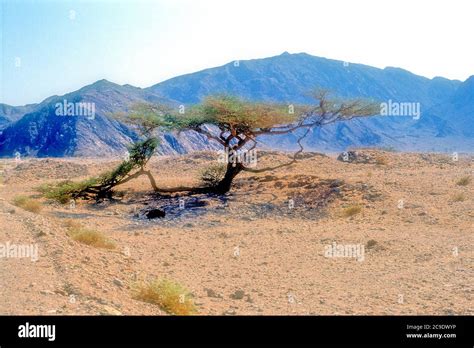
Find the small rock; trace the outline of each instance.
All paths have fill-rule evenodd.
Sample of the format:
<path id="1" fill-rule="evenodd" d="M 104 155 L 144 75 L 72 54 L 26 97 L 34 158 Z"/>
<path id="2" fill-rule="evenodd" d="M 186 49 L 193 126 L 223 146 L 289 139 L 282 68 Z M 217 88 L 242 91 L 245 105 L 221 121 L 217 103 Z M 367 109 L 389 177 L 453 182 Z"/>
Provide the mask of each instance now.
<path id="1" fill-rule="evenodd" d="M 229 309 L 225 311 L 221 314 L 224 315 L 236 315 L 236 311 L 232 309 Z"/>
<path id="2" fill-rule="evenodd" d="M 100 314 L 103 315 L 122 315 L 122 313 L 118 310 L 115 308 L 111 306 L 105 305 L 103 305 Z"/>
<path id="3" fill-rule="evenodd" d="M 240 300 L 244 298 L 245 294 L 246 293 L 242 290 L 236 290 L 233 294 L 229 295 L 231 296 L 229 297 L 235 300 Z"/>
<path id="4" fill-rule="evenodd" d="M 208 297 L 218 298 L 222 298 L 222 296 L 218 294 L 213 290 L 211 289 L 207 289 L 206 287 L 205 291 L 206 291 Z"/>
<path id="5" fill-rule="evenodd" d="M 343 181 L 339 179 L 337 179 L 333 180 L 330 184 L 330 187 L 333 188 L 339 187 L 340 186 L 344 184 L 344 182 Z"/>
<path id="6" fill-rule="evenodd" d="M 123 287 L 124 285 L 122 281 L 120 279 L 116 278 L 113 280 L 113 282 L 114 284 L 119 287 Z"/>
<path id="7" fill-rule="evenodd" d="M 368 249 L 372 249 L 373 248 L 378 244 L 377 241 L 376 241 L 372 239 L 367 242 L 365 247 Z"/>
<path id="8" fill-rule="evenodd" d="M 57 294 L 58 294 L 62 296 L 67 296 L 67 294 L 64 290 L 58 289 L 57 288 L 54 292 Z"/>

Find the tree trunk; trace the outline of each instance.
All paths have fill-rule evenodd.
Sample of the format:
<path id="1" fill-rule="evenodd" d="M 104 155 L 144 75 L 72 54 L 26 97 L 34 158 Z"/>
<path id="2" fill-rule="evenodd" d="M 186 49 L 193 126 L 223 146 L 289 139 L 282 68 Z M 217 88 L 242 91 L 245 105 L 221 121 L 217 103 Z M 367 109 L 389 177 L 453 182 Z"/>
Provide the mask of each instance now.
<path id="1" fill-rule="evenodd" d="M 231 188 L 233 180 L 243 169 L 244 168 L 243 164 L 239 163 L 235 163 L 235 167 L 232 163 L 228 163 L 227 166 L 226 172 L 223 179 L 220 181 L 216 188 L 216 192 L 223 194 L 229 192 Z"/>

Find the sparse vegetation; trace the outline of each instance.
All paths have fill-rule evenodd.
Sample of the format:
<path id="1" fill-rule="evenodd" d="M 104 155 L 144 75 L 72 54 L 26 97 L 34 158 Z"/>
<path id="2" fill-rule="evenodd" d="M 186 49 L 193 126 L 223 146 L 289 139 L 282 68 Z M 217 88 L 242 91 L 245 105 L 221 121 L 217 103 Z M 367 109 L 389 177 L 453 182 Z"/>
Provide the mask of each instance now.
<path id="1" fill-rule="evenodd" d="M 351 205 L 353 206 L 346 207 L 342 212 L 342 216 L 345 217 L 351 217 L 355 215 L 360 213 L 362 210 L 362 208 L 360 206 L 356 205 Z"/>
<path id="2" fill-rule="evenodd" d="M 48 184 L 40 186 L 38 190 L 46 198 L 54 200 L 63 204 L 78 198 L 82 198 L 86 199 L 91 197 L 100 198 L 111 198 L 113 188 L 130 180 L 144 174 L 148 176 L 153 187 L 156 188 L 154 180 L 150 173 L 144 170 L 145 166 L 154 152 L 158 144 L 158 140 L 152 137 L 143 141 L 135 143 L 129 150 L 129 158 L 123 162 L 113 170 L 105 173 L 97 177 L 90 178 L 80 182 L 64 181 L 57 184 Z M 138 170 L 134 174 L 130 174 L 133 170 Z"/>
<path id="3" fill-rule="evenodd" d="M 455 183 L 459 186 L 467 186 L 471 181 L 471 177 L 469 176 L 465 176 L 461 178 Z"/>
<path id="4" fill-rule="evenodd" d="M 307 243 L 316 243 L 320 256 L 328 244 L 336 256 L 344 245 L 344 253 L 354 251 L 353 258 L 304 259 L 301 267 L 312 277 L 317 277 L 319 269 L 330 266 L 340 282 L 349 266 L 355 273 L 358 287 L 366 290 L 371 286 L 364 283 L 364 275 L 383 272 L 383 264 L 377 261 L 387 259 L 394 264 L 402 257 L 415 261 L 404 265 L 400 271 L 407 278 L 419 271 L 420 264 L 429 268 L 432 257 L 445 246 L 446 238 L 456 239 L 456 245 L 465 245 L 469 238 L 459 231 L 468 231 L 470 226 L 470 190 L 474 185 L 457 186 L 455 181 L 469 174 L 469 162 L 463 160 L 438 172 L 438 163 L 416 162 L 418 154 L 384 154 L 389 162 L 396 170 L 383 170 L 384 166 L 356 163 L 347 169 L 331 157 L 315 163 L 319 157 L 305 159 L 300 164 L 277 173 L 246 174 L 236 180 L 236 191 L 228 197 L 201 194 L 195 196 L 145 194 L 148 178 L 142 177 L 116 188 L 128 192 L 123 202 L 106 202 L 92 205 L 78 200 L 75 207 L 46 204 L 44 198 L 36 198 L 30 188 L 44 182 L 67 180 L 81 181 L 85 172 L 81 167 L 87 164 L 89 176 L 98 176 L 108 162 L 117 165 L 122 161 L 115 159 L 70 159 L 62 161 L 63 167 L 50 167 L 52 159 L 37 159 L 45 169 L 40 172 L 37 167 L 25 168 L 2 189 L 4 224 L 17 241 L 31 241 L 48 247 L 47 256 L 40 262 L 51 265 L 50 260 L 65 267 L 93 277 L 84 277 L 44 274 L 44 279 L 63 277 L 64 282 L 71 282 L 75 292 L 64 290 L 59 281 L 44 289 L 58 294 L 50 296 L 52 306 L 60 315 L 72 313 L 75 307 L 55 307 L 53 301 L 59 296 L 67 300 L 73 293 L 81 304 L 81 294 L 101 297 L 102 289 L 115 296 L 113 300 L 84 308 L 84 313 L 113 315 L 114 311 L 134 315 L 217 315 L 305 314 L 308 309 L 330 314 L 332 306 L 322 306 L 319 300 L 311 299 L 297 311 L 284 308 L 267 300 L 278 295 L 286 302 L 288 294 L 294 294 L 297 302 L 308 285 L 304 280 L 293 282 L 286 292 L 267 286 L 282 279 L 291 283 L 291 264 L 285 263 L 288 255 L 284 253 L 260 253 L 261 246 L 269 242 L 267 230 L 279 238 L 272 238 L 270 247 L 283 249 L 290 241 L 297 250 L 305 250 Z M 180 183 L 176 173 L 186 173 L 183 182 L 191 182 L 191 174 L 196 181 L 207 166 L 220 165 L 213 151 L 203 151 L 198 161 L 193 153 L 171 158 L 157 159 L 150 168 L 156 168 L 158 184 L 168 188 Z M 35 215 L 11 204 L 15 196 L 20 194 L 43 203 L 42 215 Z M 235 274 L 250 279 L 257 270 L 271 269 L 276 264 L 282 265 L 281 272 L 269 274 L 268 280 L 254 285 L 236 281 Z M 418 244 L 426 241 L 427 234 L 417 232 L 422 226 L 446 232 L 441 238 L 431 238 L 429 247 L 417 248 Z M 162 277 L 175 281 L 191 292 L 189 308 L 181 302 L 186 301 L 186 290 L 167 290 L 168 285 L 158 285 Z M 153 209 L 166 211 L 168 219 L 153 222 L 146 221 L 146 214 Z M 287 152 L 268 154 L 264 165 L 287 161 Z M 95 231 L 115 243 L 115 249 L 96 247 L 97 239 Z M 222 257 L 216 265 L 209 250 L 222 250 Z M 223 267 L 231 270 L 243 264 L 243 272 L 221 272 Z M 442 187 L 437 184 L 442 174 L 451 186 Z M 329 293 L 334 290 L 333 284 L 317 284 Z M 442 268 L 442 278 L 450 279 L 449 269 Z M 251 231 L 247 237 L 234 233 L 243 229 Z M 404 199 L 405 210 L 398 210 L 399 199 Z M 182 271 L 192 263 L 195 267 L 192 273 Z M 181 198 L 185 201 L 185 209 L 180 211 L 178 203 Z M 258 293 L 272 291 L 267 298 L 259 298 Z M 124 245 L 135 245 L 130 255 Z M 256 255 L 252 261 L 246 260 L 245 255 Z M 290 210 L 289 198 L 293 200 L 295 209 Z M 37 286 L 37 295 L 46 298 L 40 292 L 43 288 Z M 16 215 L 5 214 L 14 207 Z M 14 298 L 14 286 L 7 298 Z M 74 170 L 69 170 L 70 163 L 75 163 Z M 397 293 L 396 284 L 389 290 Z M 38 305 L 38 314 L 45 311 Z M 178 226 L 184 233 L 176 233 Z M 82 230 L 96 230 L 91 234 Z M 18 275 L 27 277 L 28 271 Z M 34 219 L 23 219 L 27 215 Z"/>
<path id="5" fill-rule="evenodd" d="M 225 174 L 226 170 L 226 169 L 225 165 L 221 164 L 216 164 L 210 166 L 202 171 L 201 176 L 201 180 L 205 186 L 213 187 L 219 184 L 219 183 L 223 178 Z"/>
<path id="6" fill-rule="evenodd" d="M 91 246 L 107 249 L 114 249 L 116 245 L 100 232 L 95 230 L 89 229 L 72 224 L 74 227 L 69 227 L 68 235 L 73 239 L 81 243 Z"/>
<path id="7" fill-rule="evenodd" d="M 79 222 L 72 219 L 68 219 L 63 222 L 63 225 L 68 228 L 80 228 L 81 226 L 81 224 Z"/>
<path id="8" fill-rule="evenodd" d="M 173 281 L 165 279 L 159 279 L 148 282 L 144 282 L 138 283 L 133 286 L 134 293 L 133 297 L 138 300 L 158 305 L 162 309 L 171 314 L 180 315 L 190 315 L 198 312 L 191 298 L 192 296 L 186 288 L 179 284 Z"/>
<path id="9" fill-rule="evenodd" d="M 466 197 L 465 197 L 464 193 L 459 193 L 455 194 L 452 198 L 452 201 L 455 202 L 460 202 L 465 201 Z"/>
<path id="10" fill-rule="evenodd" d="M 41 203 L 31 198 L 26 196 L 21 195 L 14 197 L 14 198 L 12 203 L 16 206 L 33 213 L 38 213 L 42 210 L 42 206 Z"/>
<path id="11" fill-rule="evenodd" d="M 37 190 L 42 193 L 45 198 L 53 200 L 58 202 L 62 204 L 65 204 L 69 202 L 82 192 L 84 192 L 87 188 L 97 184 L 99 180 L 96 178 L 92 178 L 80 182 L 66 181 L 62 181 L 56 184 L 44 184 L 40 186 Z"/>

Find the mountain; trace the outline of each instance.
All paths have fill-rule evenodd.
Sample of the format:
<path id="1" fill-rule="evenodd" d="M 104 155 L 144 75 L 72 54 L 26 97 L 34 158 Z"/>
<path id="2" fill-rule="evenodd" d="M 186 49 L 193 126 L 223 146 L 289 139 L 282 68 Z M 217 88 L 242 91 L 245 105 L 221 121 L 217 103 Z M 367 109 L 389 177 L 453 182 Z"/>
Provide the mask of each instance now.
<path id="1" fill-rule="evenodd" d="M 22 106 L 13 106 L 5 104 L 0 104 L 0 132 L 11 124 L 20 119 L 24 115 L 29 112 L 33 111 L 38 104 L 33 104 Z"/>
<path id="2" fill-rule="evenodd" d="M 361 64 L 345 63 L 341 61 L 312 56 L 304 53 L 292 54 L 286 52 L 281 55 L 268 58 L 232 62 L 220 67 L 213 68 L 190 74 L 179 76 L 150 87 L 146 89 L 167 98 L 186 103 L 196 103 L 207 95 L 215 93 L 230 93 L 254 100 L 266 100 L 292 103 L 307 102 L 312 100 L 305 95 L 316 87 L 332 90 L 342 97 L 364 97 L 383 101 L 389 99 L 406 102 L 410 101 L 419 102 L 426 107 L 434 105 L 449 98 L 461 83 L 457 81 L 440 78 L 430 79 L 413 74 L 405 70 L 397 68 L 390 68 L 380 69 Z"/>
<path id="3" fill-rule="evenodd" d="M 100 80 L 77 91 L 61 96 L 53 96 L 35 106 L 33 111 L 25 114 L 22 118 L 4 130 L 0 137 L 0 156 L 12 156 L 16 151 L 25 156 L 50 157 L 76 156 L 95 157 L 102 156 L 121 155 L 125 153 L 127 145 L 138 139 L 137 134 L 129 127 L 109 116 L 114 113 L 120 111 L 126 111 L 132 104 L 140 102 L 171 103 L 169 101 L 136 87 L 128 85 L 121 86 L 106 80 Z M 204 149 L 209 142 L 202 136 L 197 134 L 183 135 L 183 141 L 179 142 L 173 134 L 161 135 L 162 139 L 161 153 L 167 153 L 186 152 L 197 149 L 197 144 L 201 144 Z M 71 116 L 57 116 L 58 105 L 67 105 L 68 103 L 94 105 L 94 112 L 93 117 L 85 112 L 81 115 Z M 207 148 L 214 148 L 211 144 Z"/>
<path id="4" fill-rule="evenodd" d="M 451 96 L 447 102 L 442 103 L 431 110 L 434 113 L 439 114 L 441 118 L 454 127 L 459 130 L 462 135 L 468 137 L 474 137 L 474 76 L 471 76 L 459 86 L 455 93 Z"/>
<path id="5" fill-rule="evenodd" d="M 211 93 L 229 93 L 241 96 L 251 100 L 264 100 L 290 103 L 311 102 L 308 92 L 316 87 L 332 90 L 336 95 L 349 98 L 367 98 L 382 102 L 419 103 L 422 116 L 417 121 L 410 117 L 375 117 L 340 123 L 313 130 L 303 143 L 306 149 L 327 151 L 342 150 L 350 146 L 388 146 L 408 151 L 426 151 L 430 150 L 445 151 L 452 148 L 462 151 L 468 151 L 474 149 L 474 140 L 463 131 L 464 127 L 458 122 L 441 117 L 444 108 L 451 106 L 455 109 L 459 107 L 452 104 L 454 99 L 464 84 L 459 81 L 438 77 L 430 79 L 413 74 L 403 69 L 390 67 L 383 69 L 313 56 L 303 53 L 293 55 L 286 52 L 278 56 L 261 59 L 231 62 L 225 65 L 173 78 L 148 88 L 153 93 L 184 103 L 195 103 Z M 290 135 L 260 138 L 268 147 L 291 150 L 296 149 L 295 140 L 297 135 Z M 472 125 L 473 113 L 463 108 L 454 118 L 471 120 Z M 471 89 L 464 94 L 474 95 Z"/>
<path id="6" fill-rule="evenodd" d="M 304 53 L 290 54 L 285 52 L 281 55 L 268 58 L 231 62 L 222 66 L 176 77 L 147 88 L 139 88 L 128 85 L 123 86 L 102 80 L 62 96 L 53 96 L 38 104 L 21 107 L 1 106 L 0 111 L 0 123 L 6 127 L 0 135 L 0 156 L 11 156 L 17 151 L 25 155 L 38 156 L 104 156 L 122 154 L 129 143 L 138 137 L 133 130 L 110 117 L 111 113 L 127 110 L 134 102 L 149 102 L 177 104 L 194 104 L 209 94 L 224 93 L 233 94 L 252 100 L 280 101 L 290 104 L 311 102 L 308 92 L 317 87 L 331 90 L 337 95 L 348 98 L 361 97 L 385 103 L 419 103 L 421 117 L 397 116 L 380 116 L 343 122 L 312 130 L 304 143 L 307 150 L 339 151 L 351 146 L 386 146 L 408 151 L 452 151 L 471 151 L 474 147 L 473 116 L 474 112 L 474 77 L 462 82 L 438 77 L 430 79 L 416 75 L 399 68 L 378 68 L 312 56 Z M 195 150 L 215 149 L 216 145 L 195 132 L 185 132 L 179 135 L 173 134 L 160 134 L 162 142 L 159 151 L 164 154 L 183 153 Z M 65 101 L 72 102 L 94 103 L 95 118 L 56 116 L 56 105 Z M 295 133 L 282 136 L 263 137 L 259 140 L 267 147 L 288 150 L 295 150 Z"/>

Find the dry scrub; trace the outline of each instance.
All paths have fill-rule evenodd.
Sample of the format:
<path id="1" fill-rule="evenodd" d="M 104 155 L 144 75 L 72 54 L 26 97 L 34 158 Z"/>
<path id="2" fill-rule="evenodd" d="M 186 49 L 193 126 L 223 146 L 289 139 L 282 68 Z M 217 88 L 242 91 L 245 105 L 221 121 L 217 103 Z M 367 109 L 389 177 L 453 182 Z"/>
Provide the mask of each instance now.
<path id="1" fill-rule="evenodd" d="M 162 309 L 171 314 L 180 315 L 188 315 L 196 313 L 197 311 L 191 297 L 191 295 L 188 290 L 178 283 L 165 279 L 148 282 L 137 283 L 134 287 L 134 298 L 138 300 L 158 305 Z"/>
<path id="2" fill-rule="evenodd" d="M 14 205 L 30 212 L 34 213 L 38 213 L 42 210 L 42 206 L 40 202 L 37 201 L 26 196 L 20 196 L 22 195 L 14 197 L 13 202 Z"/>

